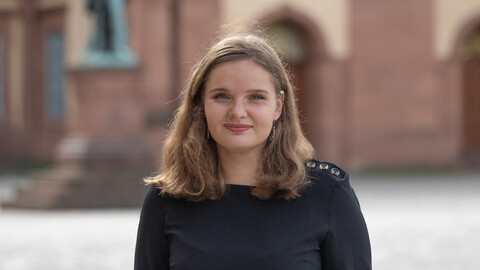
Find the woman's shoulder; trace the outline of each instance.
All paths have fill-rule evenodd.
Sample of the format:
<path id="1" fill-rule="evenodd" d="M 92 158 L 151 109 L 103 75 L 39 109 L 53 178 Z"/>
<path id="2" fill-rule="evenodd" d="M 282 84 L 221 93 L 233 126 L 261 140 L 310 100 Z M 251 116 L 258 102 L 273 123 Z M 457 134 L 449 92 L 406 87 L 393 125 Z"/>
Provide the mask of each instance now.
<path id="1" fill-rule="evenodd" d="M 160 208 L 162 208 L 170 201 L 174 200 L 174 198 L 168 194 L 164 193 L 161 188 L 157 184 L 153 183 L 152 183 L 147 186 L 147 188 L 145 198 L 143 204 L 145 206 Z"/>
<path id="2" fill-rule="evenodd" d="M 325 177 L 336 182 L 348 180 L 349 176 L 348 173 L 335 164 L 330 162 L 325 161 L 321 161 L 314 159 L 309 159 L 305 164 L 306 169 L 309 176 L 314 178 L 319 177 Z"/>
<path id="3" fill-rule="evenodd" d="M 335 164 L 331 162 L 324 161 L 320 161 L 315 159 L 309 159 L 305 164 L 307 175 L 314 186 L 320 186 L 324 187 L 326 186 L 333 187 L 338 185 L 345 186 L 350 186 L 349 179 L 349 174 L 344 170 Z"/>
<path id="4" fill-rule="evenodd" d="M 309 179 L 311 183 L 307 193 L 310 196 L 317 198 L 332 198 L 336 193 L 337 200 L 341 200 L 345 203 L 352 202 L 358 203 L 358 201 L 351 185 L 350 186 L 349 174 L 344 170 L 335 164 L 330 162 L 322 161 L 311 159 L 306 162 L 305 165 Z"/>

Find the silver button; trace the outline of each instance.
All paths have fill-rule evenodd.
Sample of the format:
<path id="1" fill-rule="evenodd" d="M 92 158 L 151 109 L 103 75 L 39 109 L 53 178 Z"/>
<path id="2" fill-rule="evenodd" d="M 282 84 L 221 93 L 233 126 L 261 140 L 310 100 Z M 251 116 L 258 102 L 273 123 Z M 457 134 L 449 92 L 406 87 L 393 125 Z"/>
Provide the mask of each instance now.
<path id="1" fill-rule="evenodd" d="M 316 167 L 316 163 L 313 161 L 308 161 L 306 164 L 307 167 L 310 168 L 315 168 Z"/>
<path id="2" fill-rule="evenodd" d="M 340 171 L 336 168 L 332 168 L 331 171 L 332 174 L 336 176 L 339 176 L 340 175 Z"/>
<path id="3" fill-rule="evenodd" d="M 319 168 L 323 170 L 328 170 L 329 167 L 328 164 L 323 163 L 319 165 Z"/>

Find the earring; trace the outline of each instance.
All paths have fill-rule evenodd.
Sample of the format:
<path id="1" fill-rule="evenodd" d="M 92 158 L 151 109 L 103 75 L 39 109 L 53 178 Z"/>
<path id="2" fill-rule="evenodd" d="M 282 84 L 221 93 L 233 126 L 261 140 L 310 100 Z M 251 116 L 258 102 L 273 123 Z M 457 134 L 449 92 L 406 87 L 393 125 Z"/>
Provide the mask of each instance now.
<path id="1" fill-rule="evenodd" d="M 206 135 L 207 142 L 210 138 L 210 134 L 208 128 L 207 131 L 207 137 Z"/>
<path id="2" fill-rule="evenodd" d="M 269 138 L 270 141 L 274 141 L 273 140 L 275 136 L 276 130 L 276 121 L 273 121 L 272 130 L 271 134 Z"/>

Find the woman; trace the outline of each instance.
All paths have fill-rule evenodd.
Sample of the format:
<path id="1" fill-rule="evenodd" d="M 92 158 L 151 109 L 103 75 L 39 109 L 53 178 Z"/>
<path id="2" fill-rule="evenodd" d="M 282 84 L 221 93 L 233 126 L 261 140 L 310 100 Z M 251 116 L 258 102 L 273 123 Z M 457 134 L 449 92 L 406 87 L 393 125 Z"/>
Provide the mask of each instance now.
<path id="1" fill-rule="evenodd" d="M 312 147 L 301 132 L 293 89 L 281 61 L 276 53 L 262 38 L 252 35 L 228 37 L 215 44 L 194 68 L 182 96 L 182 102 L 174 117 L 163 151 L 163 164 L 159 175 L 146 180 L 150 185 L 141 214 L 135 258 L 135 269 L 276 269 L 328 269 L 358 270 L 371 269 L 370 248 L 367 230 L 358 202 L 348 180 L 348 174 L 331 163 L 314 161 Z"/>

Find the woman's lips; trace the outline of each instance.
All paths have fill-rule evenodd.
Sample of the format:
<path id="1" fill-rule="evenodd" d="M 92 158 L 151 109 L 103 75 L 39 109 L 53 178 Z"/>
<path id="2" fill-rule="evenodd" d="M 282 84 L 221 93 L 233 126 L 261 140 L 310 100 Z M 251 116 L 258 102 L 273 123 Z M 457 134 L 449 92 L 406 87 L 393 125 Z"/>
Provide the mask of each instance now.
<path id="1" fill-rule="evenodd" d="M 251 125 L 239 124 L 225 124 L 224 127 L 233 132 L 242 132 L 247 130 L 251 128 L 252 127 Z"/>

